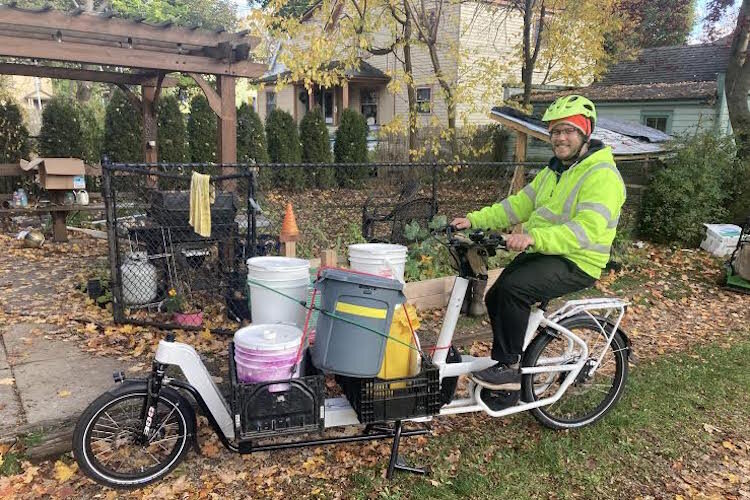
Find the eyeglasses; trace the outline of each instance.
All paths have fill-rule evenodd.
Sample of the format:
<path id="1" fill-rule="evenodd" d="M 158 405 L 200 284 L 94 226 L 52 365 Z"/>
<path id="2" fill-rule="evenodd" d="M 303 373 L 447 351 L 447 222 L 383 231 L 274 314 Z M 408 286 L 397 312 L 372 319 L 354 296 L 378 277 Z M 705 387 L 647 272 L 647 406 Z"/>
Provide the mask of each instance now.
<path id="1" fill-rule="evenodd" d="M 551 138 L 562 136 L 562 135 L 569 136 L 573 135 L 580 131 L 576 128 L 572 127 L 567 127 L 563 128 L 559 128 L 552 130 L 549 134 Z"/>

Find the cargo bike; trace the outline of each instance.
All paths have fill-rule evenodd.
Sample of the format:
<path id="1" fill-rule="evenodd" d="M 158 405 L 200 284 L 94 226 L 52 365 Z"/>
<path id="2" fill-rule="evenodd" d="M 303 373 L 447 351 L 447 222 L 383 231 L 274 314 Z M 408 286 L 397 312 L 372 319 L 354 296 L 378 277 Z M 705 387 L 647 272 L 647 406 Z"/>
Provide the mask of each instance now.
<path id="1" fill-rule="evenodd" d="M 176 467 L 194 445 L 198 449 L 196 407 L 206 418 L 226 448 L 239 453 L 380 439 L 393 439 L 386 477 L 391 478 L 395 470 L 424 473 L 423 469 L 407 466 L 398 454 L 400 438 L 430 433 L 429 424 L 433 417 L 481 411 L 495 418 L 529 410 L 541 424 L 554 429 L 573 429 L 593 423 L 610 411 L 624 392 L 631 349 L 628 338 L 620 326 L 628 303 L 612 297 L 569 301 L 555 311 L 547 314 L 545 302 L 532 309 L 525 339 L 520 397 L 500 391 L 487 391 L 469 378 L 460 398 L 456 396 L 459 378 L 494 364 L 490 358 L 460 354 L 452 345 L 453 336 L 470 283 L 487 279 L 487 259 L 505 245 L 502 236 L 478 230 L 466 235 L 445 228 L 442 238 L 458 271 L 436 344 L 429 354 L 410 343 L 421 354 L 421 366 L 416 376 L 385 380 L 361 375 L 381 363 L 394 306 L 403 300 L 401 281 L 337 269 L 321 269 L 314 287 L 322 296 L 321 306 L 308 305 L 307 324 L 313 309 L 318 311 L 316 339 L 309 350 L 304 337 L 300 344 L 298 376 L 270 382 L 252 383 L 238 381 L 233 344 L 229 347 L 230 394 L 222 394 L 195 349 L 169 335 L 159 342 L 149 376 L 137 379 L 114 374 L 117 385 L 92 402 L 79 419 L 73 436 L 74 453 L 82 471 L 97 482 L 115 488 L 135 488 L 157 481 Z M 325 398 L 325 371 L 333 371 L 344 396 Z M 325 430 L 365 425 L 359 434 L 323 436 Z M 168 367 L 176 367 L 183 377 L 177 378 L 166 375 Z"/>

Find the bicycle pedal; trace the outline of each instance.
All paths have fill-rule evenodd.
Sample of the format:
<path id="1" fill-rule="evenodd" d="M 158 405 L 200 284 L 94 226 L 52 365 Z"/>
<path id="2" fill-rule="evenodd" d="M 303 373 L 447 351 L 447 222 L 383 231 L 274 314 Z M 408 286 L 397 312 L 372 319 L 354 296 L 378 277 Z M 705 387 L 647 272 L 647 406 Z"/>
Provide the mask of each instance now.
<path id="1" fill-rule="evenodd" d="M 495 391 L 484 388 L 481 391 L 480 397 L 490 410 L 495 411 L 500 411 L 517 405 L 520 400 L 520 391 Z"/>

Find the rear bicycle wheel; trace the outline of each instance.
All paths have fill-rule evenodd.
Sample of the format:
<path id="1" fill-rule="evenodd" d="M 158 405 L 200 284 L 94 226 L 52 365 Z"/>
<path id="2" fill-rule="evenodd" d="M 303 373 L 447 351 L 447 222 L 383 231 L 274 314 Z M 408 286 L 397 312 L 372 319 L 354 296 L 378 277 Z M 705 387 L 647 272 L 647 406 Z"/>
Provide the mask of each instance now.
<path id="1" fill-rule="evenodd" d="M 177 466 L 186 455 L 194 438 L 196 425 L 194 412 L 189 402 L 174 389 L 162 387 L 148 438 L 144 444 L 136 440 L 143 430 L 141 413 L 146 402 L 147 390 L 145 383 L 135 383 L 121 386 L 102 395 L 87 408 L 78 420 L 74 433 L 73 442 L 74 454 L 81 470 L 89 477 L 99 483 L 114 488 L 136 488 L 160 479 Z"/>
<path id="2" fill-rule="evenodd" d="M 588 373 L 602 352 L 606 343 L 605 333 L 609 335 L 611 327 L 606 327 L 603 333 L 595 320 L 588 316 L 574 316 L 559 323 L 587 342 L 589 356 L 580 373 L 559 400 L 549 405 L 531 409 L 533 415 L 541 424 L 554 429 L 566 429 L 582 427 L 594 423 L 608 413 L 623 394 L 628 372 L 628 347 L 623 337 L 617 332 L 605 351 L 600 364 L 592 374 Z M 541 366 L 552 364 L 577 363 L 576 348 L 570 351 L 567 338 L 544 332 L 534 339 L 524 358 L 524 366 Z M 569 372 L 545 372 L 525 375 L 522 379 L 522 390 L 524 401 L 533 402 L 555 395 Z"/>

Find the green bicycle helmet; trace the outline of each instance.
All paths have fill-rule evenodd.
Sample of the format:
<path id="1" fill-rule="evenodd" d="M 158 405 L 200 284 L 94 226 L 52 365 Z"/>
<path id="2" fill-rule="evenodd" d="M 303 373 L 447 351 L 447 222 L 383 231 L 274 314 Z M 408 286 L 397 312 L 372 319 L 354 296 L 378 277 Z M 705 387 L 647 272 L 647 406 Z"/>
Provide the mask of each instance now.
<path id="1" fill-rule="evenodd" d="M 573 95 L 564 96 L 557 99 L 548 107 L 541 121 L 548 122 L 561 119 L 580 114 L 590 119 L 592 123 L 592 132 L 596 123 L 596 109 L 592 101 L 585 97 L 573 94 Z"/>

